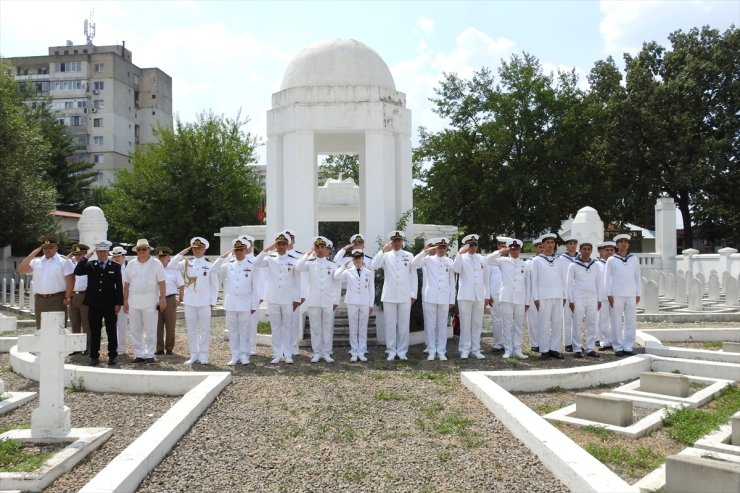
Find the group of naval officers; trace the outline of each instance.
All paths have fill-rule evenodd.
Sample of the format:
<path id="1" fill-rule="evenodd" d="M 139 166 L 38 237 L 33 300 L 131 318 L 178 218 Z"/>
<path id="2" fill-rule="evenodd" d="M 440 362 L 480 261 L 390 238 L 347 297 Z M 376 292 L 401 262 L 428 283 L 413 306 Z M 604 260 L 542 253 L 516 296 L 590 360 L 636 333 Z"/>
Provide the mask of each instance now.
<path id="1" fill-rule="evenodd" d="M 447 360 L 448 325 L 456 305 L 459 318 L 459 358 L 485 359 L 481 338 L 485 308 L 490 310 L 493 333 L 493 353 L 502 352 L 504 358 L 528 359 L 521 346 L 526 318 L 531 352 L 543 359 L 563 359 L 562 348 L 576 358 L 599 357 L 598 351 L 613 350 L 616 356 L 634 355 L 637 304 L 641 293 L 639 260 L 629 252 L 629 234 L 618 235 L 612 240 L 593 245 L 571 237 L 565 238 L 566 253 L 556 255 L 556 234 L 546 233 L 533 242 L 535 256 L 526 262 L 521 256 L 524 242 L 516 238 L 497 237 L 497 250 L 485 255 L 478 252 L 479 234 L 464 235 L 456 255 L 451 259 L 448 238 L 430 238 L 417 256 L 404 250 L 405 234 L 397 229 L 388 233 L 388 240 L 374 256 L 365 254 L 365 237 L 358 233 L 332 257 L 333 243 L 325 236 L 315 236 L 311 249 L 305 253 L 294 250 L 294 232 L 285 229 L 256 256 L 253 250 L 255 238 L 245 235 L 235 238 L 230 249 L 213 262 L 204 257 L 209 241 L 194 236 L 187 247 L 173 257 L 170 247 L 153 248 L 142 238 L 133 249 L 137 257 L 125 265 L 123 247 L 114 248 L 109 262 L 110 241 L 96 242 L 94 249 L 76 243 L 67 258 L 56 254 L 56 239 L 30 253 L 21 266 L 21 273 L 33 273 L 35 286 L 49 285 L 48 276 L 56 276 L 55 293 L 36 293 L 37 318 L 51 298 L 69 307 L 73 330 L 89 333 L 87 352 L 93 366 L 98 366 L 101 327 L 104 321 L 108 338 L 108 365 L 116 365 L 116 356 L 125 351 L 127 332 L 131 333 L 136 363 L 154 363 L 154 354 L 173 354 L 176 307 L 183 305 L 190 357 L 184 364 L 208 364 L 212 313 L 221 287 L 231 356 L 228 366 L 250 364 L 250 356 L 256 353 L 257 311 L 263 301 L 267 303 L 272 336 L 273 364 L 293 363 L 301 337 L 299 309 L 304 303 L 310 324 L 312 363 L 333 363 L 334 312 L 339 304 L 343 285 L 349 323 L 350 361 L 367 361 L 367 325 L 375 300 L 375 272 L 384 271 L 381 299 L 388 361 L 408 359 L 411 306 L 418 300 L 418 269 L 424 274 L 421 290 L 427 360 Z M 72 306 L 89 308 L 82 316 Z M 73 301 L 80 293 L 85 295 L 78 304 Z M 87 262 L 96 253 L 97 260 Z"/>

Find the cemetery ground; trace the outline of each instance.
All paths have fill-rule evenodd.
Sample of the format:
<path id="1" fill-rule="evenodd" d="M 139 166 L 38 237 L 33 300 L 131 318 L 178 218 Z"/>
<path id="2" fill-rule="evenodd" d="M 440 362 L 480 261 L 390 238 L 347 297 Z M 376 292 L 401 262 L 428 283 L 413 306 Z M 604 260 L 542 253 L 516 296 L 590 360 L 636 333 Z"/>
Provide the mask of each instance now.
<path id="1" fill-rule="evenodd" d="M 223 338 L 224 318 L 213 318 L 210 365 L 194 365 L 193 371 L 232 371 L 233 379 L 204 414 L 138 488 L 143 492 L 202 491 L 316 491 L 357 489 L 363 491 L 568 491 L 460 381 L 460 371 L 564 368 L 615 361 L 613 353 L 601 353 L 602 358 L 577 360 L 566 354 L 565 360 L 502 360 L 500 354 L 490 354 L 491 336 L 484 337 L 487 360 L 461 360 L 456 357 L 456 338 L 448 343 L 449 362 L 427 361 L 420 345 L 412 347 L 409 362 L 385 362 L 383 347 L 371 347 L 368 363 L 350 363 L 344 348 L 335 348 L 335 364 L 311 364 L 305 347 L 293 365 L 270 365 L 270 347 L 260 347 L 250 366 L 226 367 L 230 354 Z M 72 411 L 72 427 L 105 426 L 115 430 L 108 442 L 48 488 L 49 492 L 77 491 L 176 402 L 178 397 L 92 393 L 85 391 L 84 380 L 67 390 L 65 401 Z M 619 438 L 601 430 L 558 427 L 590 451 L 630 483 L 661 464 L 663 457 L 677 453 L 687 445 L 669 437 L 665 427 L 638 441 Z M 134 365 L 131 353 L 118 359 L 122 369 L 181 370 L 188 356 L 183 321 L 179 319 L 175 355 L 159 357 L 155 365 Z M 539 414 L 547 414 L 552 406 L 574 402 L 575 391 L 555 391 L 517 396 Z M 7 353 L 0 356 L 0 375 L 9 391 L 38 390 L 38 384 L 10 372 Z M 35 400 L 0 418 L 0 428 L 27 426 Z M 89 361 L 85 356 L 71 356 L 68 362 L 83 365 Z M 639 324 L 640 328 L 678 326 L 664 323 Z M 690 329 L 700 324 L 680 324 Z M 729 327 L 737 324 L 709 324 Z M 604 392 L 603 387 L 589 392 Z"/>

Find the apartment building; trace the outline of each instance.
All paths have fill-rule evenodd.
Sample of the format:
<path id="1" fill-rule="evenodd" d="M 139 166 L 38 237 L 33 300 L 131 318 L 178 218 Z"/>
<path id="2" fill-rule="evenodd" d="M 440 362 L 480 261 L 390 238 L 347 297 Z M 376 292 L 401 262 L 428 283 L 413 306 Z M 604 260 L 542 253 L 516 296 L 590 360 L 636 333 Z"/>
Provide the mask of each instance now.
<path id="1" fill-rule="evenodd" d="M 49 48 L 48 55 L 5 58 L 11 65 L 12 74 L 18 82 L 25 85 L 39 98 L 51 98 L 51 104 L 59 119 L 67 127 L 73 142 L 74 154 L 70 159 L 94 163 L 97 173 L 96 184 L 103 185 L 113 180 L 116 170 L 130 166 L 130 156 L 138 145 L 155 142 L 153 131 L 158 124 L 172 128 L 172 78 L 159 68 L 141 68 L 133 64 L 131 51 L 123 45 L 97 46 L 91 44 L 77 45 L 68 40 L 66 45 Z"/>

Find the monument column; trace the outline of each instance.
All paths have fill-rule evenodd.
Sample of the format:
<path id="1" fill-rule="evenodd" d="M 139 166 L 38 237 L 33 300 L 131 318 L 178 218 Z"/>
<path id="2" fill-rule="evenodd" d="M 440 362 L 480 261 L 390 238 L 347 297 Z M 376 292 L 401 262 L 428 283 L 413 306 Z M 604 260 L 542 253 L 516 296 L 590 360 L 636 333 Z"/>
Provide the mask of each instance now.
<path id="1" fill-rule="evenodd" d="M 399 135 L 395 137 L 395 162 L 397 215 L 400 216 L 413 208 L 412 190 L 413 192 L 412 167 L 408 164 L 412 162 L 412 156 L 411 143 L 408 136 Z M 413 215 L 407 221 L 406 231 L 409 243 L 414 241 L 410 236 L 413 222 Z"/>
<path id="2" fill-rule="evenodd" d="M 275 225 L 280 229 L 289 228 L 295 232 L 297 240 L 296 248 L 304 251 L 309 249 L 313 238 L 317 233 L 317 168 L 314 141 L 314 132 L 310 130 L 298 130 L 285 134 L 283 141 L 283 174 L 280 187 L 275 189 L 282 205 L 283 223 Z"/>
<path id="3" fill-rule="evenodd" d="M 377 250 L 376 239 L 379 235 L 385 242 L 385 236 L 395 225 L 396 219 L 396 196 L 393 192 L 397 186 L 395 174 L 390 171 L 396 167 L 387 165 L 395 162 L 395 147 L 392 135 L 387 132 L 372 130 L 367 130 L 365 136 L 364 161 L 361 165 L 360 174 L 361 189 L 360 204 L 360 230 L 367 234 L 366 246 L 373 255 Z"/>
<path id="4" fill-rule="evenodd" d="M 661 257 L 661 269 L 670 272 L 676 272 L 676 266 L 677 245 L 676 234 L 676 206 L 673 197 L 662 197 L 657 199 L 655 207 L 655 233 L 656 241 L 655 245 L 656 251 Z"/>
<path id="5" fill-rule="evenodd" d="M 275 191 L 280 190 L 284 179 L 283 136 L 276 135 L 269 138 L 266 145 L 266 162 L 268 163 L 266 177 L 266 189 Z M 284 198 L 282 194 L 278 193 L 267 193 L 266 200 L 267 226 L 265 245 L 271 244 L 271 240 L 282 226 L 284 222 L 283 202 Z"/>

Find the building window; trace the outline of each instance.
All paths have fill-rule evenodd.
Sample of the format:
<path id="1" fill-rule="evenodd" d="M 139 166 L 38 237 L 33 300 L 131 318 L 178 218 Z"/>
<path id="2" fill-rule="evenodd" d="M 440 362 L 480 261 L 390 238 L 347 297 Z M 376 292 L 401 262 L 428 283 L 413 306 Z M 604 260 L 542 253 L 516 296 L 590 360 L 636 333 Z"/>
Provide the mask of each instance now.
<path id="1" fill-rule="evenodd" d="M 152 111 L 152 115 L 156 115 L 156 111 Z"/>
<path id="2" fill-rule="evenodd" d="M 94 71 L 97 73 L 103 72 L 104 70 L 104 64 L 102 63 L 97 63 L 99 64 L 94 64 Z"/>
<path id="3" fill-rule="evenodd" d="M 94 90 L 98 90 L 99 91 L 104 90 L 104 81 L 94 81 L 94 87 L 93 85 Z"/>
<path id="4" fill-rule="evenodd" d="M 64 108 L 67 109 L 72 109 L 74 106 L 74 102 L 72 101 L 65 101 L 64 104 Z"/>
<path id="5" fill-rule="evenodd" d="M 93 123 L 94 121 L 94 127 L 103 127 L 103 119 L 101 118 L 94 118 Z"/>
<path id="6" fill-rule="evenodd" d="M 77 100 L 77 108 L 85 108 L 87 107 L 86 102 L 87 104 L 86 100 Z"/>
<path id="7" fill-rule="evenodd" d="M 104 100 L 94 100 L 94 108 L 98 109 L 99 110 L 104 108 Z"/>
<path id="8" fill-rule="evenodd" d="M 59 62 L 54 64 L 56 72 L 81 72 L 82 68 L 82 62 L 78 61 L 72 62 Z"/>
<path id="9" fill-rule="evenodd" d="M 96 145 L 103 145 L 104 139 L 103 141 L 103 136 L 94 136 L 93 139 L 93 144 Z"/>
<path id="10" fill-rule="evenodd" d="M 104 159 L 104 155 L 103 155 L 98 154 L 94 155 L 94 163 L 97 164 L 104 164 L 105 160 Z"/>
<path id="11" fill-rule="evenodd" d="M 83 88 L 83 84 L 81 80 L 59 80 L 51 82 L 51 90 L 74 90 Z"/>
<path id="12" fill-rule="evenodd" d="M 103 182 L 104 180 L 104 175 L 102 172 L 98 172 L 100 173 L 97 173 L 95 181 L 98 182 Z"/>
<path id="13" fill-rule="evenodd" d="M 156 95 L 154 94 L 151 95 L 152 99 L 156 99 Z"/>

